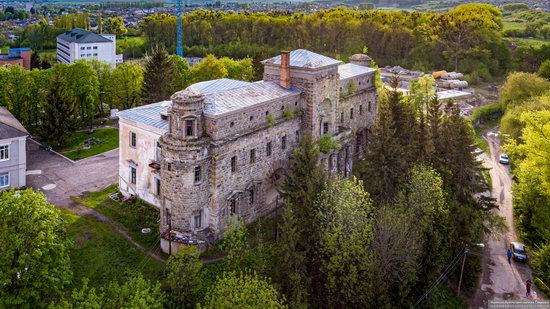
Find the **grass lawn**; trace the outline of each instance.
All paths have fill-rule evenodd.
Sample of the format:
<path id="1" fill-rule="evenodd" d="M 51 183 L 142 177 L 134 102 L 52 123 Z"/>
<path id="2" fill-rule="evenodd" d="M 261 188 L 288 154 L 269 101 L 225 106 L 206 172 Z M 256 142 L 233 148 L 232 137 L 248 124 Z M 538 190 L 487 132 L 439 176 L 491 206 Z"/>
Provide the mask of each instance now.
<path id="1" fill-rule="evenodd" d="M 152 206 L 140 200 L 126 203 L 113 200 L 109 198 L 109 194 L 117 192 L 117 186 L 113 185 L 103 190 L 94 192 L 78 200 L 78 202 L 103 214 L 127 228 L 131 237 L 146 248 L 153 248 L 159 241 L 159 218 L 160 214 L 158 210 Z M 150 228 L 151 232 L 147 234 L 141 233 L 142 228 Z"/>
<path id="2" fill-rule="evenodd" d="M 119 145 L 119 133 L 118 129 L 112 128 L 102 128 L 100 129 L 94 129 L 92 133 L 86 131 L 73 133 L 70 138 L 66 141 L 65 145 L 54 149 L 72 160 L 78 160 L 102 153 L 117 148 Z M 87 149 L 81 149 L 87 141 L 92 138 L 96 138 L 96 142 Z"/>
<path id="3" fill-rule="evenodd" d="M 71 264 L 74 275 L 72 287 L 77 288 L 81 286 L 83 278 L 89 278 L 91 286 L 98 287 L 106 284 L 112 280 L 122 280 L 128 272 L 140 271 L 146 279 L 157 280 L 162 276 L 163 264 L 151 258 L 140 251 L 114 230 L 109 224 L 101 222 L 93 217 L 81 217 L 65 210 L 63 215 L 67 223 L 67 235 L 73 241 L 74 245 L 70 252 Z"/>

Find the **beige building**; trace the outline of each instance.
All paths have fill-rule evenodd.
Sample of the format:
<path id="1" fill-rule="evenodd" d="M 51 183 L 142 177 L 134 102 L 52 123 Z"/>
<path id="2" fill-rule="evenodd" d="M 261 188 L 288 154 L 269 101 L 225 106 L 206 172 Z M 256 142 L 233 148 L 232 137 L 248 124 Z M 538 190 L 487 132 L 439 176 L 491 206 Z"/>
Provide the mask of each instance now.
<path id="1" fill-rule="evenodd" d="M 214 241 L 220 238 L 231 217 L 236 216 L 248 223 L 274 210 L 279 203 L 277 189 L 289 162 L 290 155 L 304 133 L 309 132 L 316 140 L 327 134 L 339 143 L 340 148 L 322 155 L 321 162 L 330 173 L 351 176 L 352 160 L 365 154 L 369 132 L 375 121 L 377 98 L 375 83 L 375 70 L 369 67 L 366 55 L 355 55 L 349 64 L 305 50 L 295 50 L 264 61 L 264 77 L 262 81 L 251 83 L 227 79 L 214 80 L 195 84 L 173 95 L 170 101 L 157 103 L 120 112 L 120 191 L 126 195 L 135 195 L 159 207 L 161 212 L 161 243 L 164 251 L 176 250 L 181 243 L 195 243 L 200 240 Z"/>

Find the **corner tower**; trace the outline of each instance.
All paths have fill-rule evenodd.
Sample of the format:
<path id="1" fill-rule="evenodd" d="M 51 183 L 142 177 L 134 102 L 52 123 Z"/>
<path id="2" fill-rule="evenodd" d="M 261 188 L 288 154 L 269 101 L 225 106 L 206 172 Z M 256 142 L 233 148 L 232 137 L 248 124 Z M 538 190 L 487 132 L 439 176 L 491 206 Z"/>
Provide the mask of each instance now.
<path id="1" fill-rule="evenodd" d="M 177 237 L 183 237 L 192 240 L 206 237 L 208 232 L 209 204 L 210 206 L 209 174 L 210 160 L 207 140 L 204 136 L 203 114 L 204 104 L 204 99 L 203 95 L 192 91 L 184 90 L 174 94 L 171 98 L 172 104 L 168 111 L 169 129 L 160 139 L 161 155 L 161 216 L 160 231 L 164 242 L 163 250 L 168 253 L 166 240 L 168 231 L 172 230 L 172 236 L 177 231 Z"/>

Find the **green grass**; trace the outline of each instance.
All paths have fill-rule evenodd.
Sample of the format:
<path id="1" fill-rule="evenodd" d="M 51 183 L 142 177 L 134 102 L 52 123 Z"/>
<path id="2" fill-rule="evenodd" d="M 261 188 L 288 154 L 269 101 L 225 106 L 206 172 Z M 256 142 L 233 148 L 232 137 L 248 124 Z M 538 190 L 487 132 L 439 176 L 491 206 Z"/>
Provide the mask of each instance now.
<path id="1" fill-rule="evenodd" d="M 544 44 L 550 44 L 550 41 L 546 41 L 541 39 L 533 38 L 513 38 L 509 37 L 511 38 L 504 38 L 504 39 L 514 43 L 519 46 L 523 45 L 526 46 L 540 47 Z"/>
<path id="2" fill-rule="evenodd" d="M 524 29 L 525 27 L 525 23 L 523 23 L 515 21 L 503 21 L 503 31 L 514 29 Z"/>
<path id="3" fill-rule="evenodd" d="M 484 152 L 489 153 L 490 151 L 489 147 L 486 140 L 483 137 L 483 133 L 488 129 L 494 128 L 494 127 L 498 125 L 500 121 L 500 116 L 499 118 L 486 121 L 479 125 L 474 128 L 475 138 L 475 142 Z"/>
<path id="4" fill-rule="evenodd" d="M 63 216 L 67 223 L 67 235 L 72 240 L 74 245 L 70 252 L 71 263 L 74 276 L 72 287 L 77 288 L 81 286 L 83 278 L 89 278 L 91 286 L 96 287 L 102 286 L 113 280 L 122 280 L 130 272 L 139 271 L 147 278 L 151 280 L 158 280 L 162 276 L 163 265 L 140 251 L 123 237 L 115 231 L 113 227 L 106 223 L 101 222 L 93 217 L 81 217 L 64 210 Z"/>
<path id="5" fill-rule="evenodd" d="M 91 193 L 83 198 L 77 198 L 78 202 L 105 215 L 114 221 L 118 222 L 128 230 L 131 237 L 137 242 L 147 248 L 152 248 L 159 242 L 159 218 L 160 214 L 158 210 L 152 206 L 140 200 L 129 202 L 123 202 L 115 201 L 109 198 L 109 194 L 117 192 L 116 184 L 105 189 Z M 151 232 L 147 234 L 141 233 L 142 228 L 151 228 Z"/>
<path id="6" fill-rule="evenodd" d="M 118 129 L 112 128 L 102 128 L 100 129 L 96 129 L 91 133 L 87 131 L 83 132 L 76 132 L 66 141 L 65 145 L 54 149 L 72 160 L 78 160 L 102 153 L 117 148 L 119 145 L 119 133 Z M 87 149 L 81 149 L 85 142 L 93 137 L 99 141 Z"/>

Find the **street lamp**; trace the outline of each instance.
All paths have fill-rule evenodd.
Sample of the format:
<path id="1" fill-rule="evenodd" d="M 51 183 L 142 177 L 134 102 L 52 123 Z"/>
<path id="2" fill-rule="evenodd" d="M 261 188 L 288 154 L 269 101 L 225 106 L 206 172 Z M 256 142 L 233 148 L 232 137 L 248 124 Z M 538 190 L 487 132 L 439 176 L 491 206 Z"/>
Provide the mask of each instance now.
<path id="1" fill-rule="evenodd" d="M 465 263 L 468 251 L 468 245 L 466 245 L 464 249 L 464 254 L 461 271 L 458 285 L 457 296 L 461 295 L 460 294 L 461 285 Z M 471 244 L 474 246 L 481 247 L 479 248 L 484 248 L 486 244 L 482 243 L 478 243 L 476 244 Z"/>

